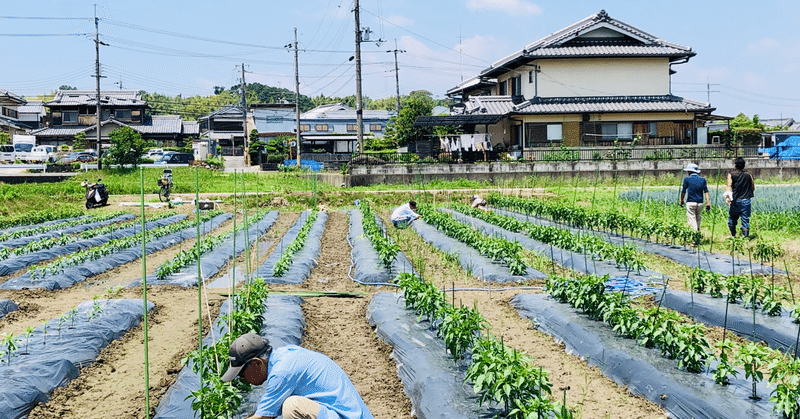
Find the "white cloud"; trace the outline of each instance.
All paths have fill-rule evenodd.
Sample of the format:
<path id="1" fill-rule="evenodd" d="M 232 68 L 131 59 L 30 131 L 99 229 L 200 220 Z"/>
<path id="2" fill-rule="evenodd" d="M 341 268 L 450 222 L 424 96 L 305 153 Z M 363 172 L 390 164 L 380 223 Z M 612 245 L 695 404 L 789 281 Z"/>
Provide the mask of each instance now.
<path id="1" fill-rule="evenodd" d="M 762 38 L 754 42 L 749 43 L 747 47 L 747 51 L 751 53 L 765 54 L 773 52 L 779 50 L 782 46 L 781 42 L 775 39 L 771 38 Z"/>
<path id="2" fill-rule="evenodd" d="M 390 23 L 400 27 L 411 26 L 415 23 L 410 19 L 400 15 L 394 15 L 387 17 L 385 20 Z"/>
<path id="3" fill-rule="evenodd" d="M 467 7 L 472 10 L 485 10 L 502 11 L 514 16 L 523 16 L 538 15 L 542 13 L 542 9 L 538 5 L 522 0 L 469 0 L 467 3 Z"/>

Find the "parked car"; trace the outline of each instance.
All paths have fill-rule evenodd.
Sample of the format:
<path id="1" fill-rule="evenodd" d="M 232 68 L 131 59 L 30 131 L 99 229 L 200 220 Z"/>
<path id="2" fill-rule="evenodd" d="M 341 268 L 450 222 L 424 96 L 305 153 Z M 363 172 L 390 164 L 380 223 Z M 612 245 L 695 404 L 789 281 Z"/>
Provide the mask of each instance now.
<path id="1" fill-rule="evenodd" d="M 63 158 L 56 161 L 56 164 L 70 164 L 76 162 L 82 162 L 80 163 L 96 161 L 96 157 L 89 153 L 84 151 L 80 152 L 72 152 L 67 156 Z"/>
<path id="2" fill-rule="evenodd" d="M 154 160 L 158 160 L 162 155 L 163 157 L 164 150 L 162 149 L 151 149 L 142 155 L 142 158 L 146 158 Z"/>
<path id="3" fill-rule="evenodd" d="M 15 151 L 14 146 L 9 144 L 0 145 L 0 162 L 7 162 L 14 163 L 16 159 L 16 155 Z"/>
<path id="4" fill-rule="evenodd" d="M 32 162 L 50 163 L 55 161 L 56 150 L 56 146 L 50 145 L 40 145 L 34 147 L 29 155 L 28 154 L 27 161 Z"/>
<path id="5" fill-rule="evenodd" d="M 188 164 L 194 161 L 194 156 L 192 153 L 166 152 L 160 159 L 155 162 L 157 164 Z"/>

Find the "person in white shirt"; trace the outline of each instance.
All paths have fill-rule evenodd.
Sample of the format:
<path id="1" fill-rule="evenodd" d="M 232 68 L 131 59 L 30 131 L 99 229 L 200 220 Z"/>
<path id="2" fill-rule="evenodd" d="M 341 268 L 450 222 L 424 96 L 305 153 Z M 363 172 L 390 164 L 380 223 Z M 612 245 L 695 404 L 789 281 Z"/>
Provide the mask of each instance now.
<path id="1" fill-rule="evenodd" d="M 404 228 L 408 223 L 421 217 L 418 213 L 416 213 L 417 206 L 416 202 L 412 200 L 407 203 L 395 208 L 390 217 L 393 224 L 396 228 Z"/>

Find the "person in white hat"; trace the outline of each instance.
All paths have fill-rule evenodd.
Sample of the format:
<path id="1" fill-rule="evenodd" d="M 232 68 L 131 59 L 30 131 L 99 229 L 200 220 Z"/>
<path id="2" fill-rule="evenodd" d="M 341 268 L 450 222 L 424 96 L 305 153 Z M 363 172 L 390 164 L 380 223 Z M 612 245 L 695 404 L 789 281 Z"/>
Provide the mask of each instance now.
<path id="1" fill-rule="evenodd" d="M 374 419 L 347 375 L 334 361 L 322 354 L 294 345 L 288 345 L 273 349 L 266 338 L 254 333 L 248 333 L 240 336 L 231 343 L 229 350 L 230 365 L 222 377 L 222 382 L 229 382 L 237 378 L 253 385 L 263 385 L 266 381 L 266 389 L 258 404 L 256 411 L 246 419 L 274 419 L 280 415 L 285 419 Z"/>
<path id="2" fill-rule="evenodd" d="M 688 226 L 696 231 L 700 230 L 703 203 L 705 202 L 706 211 L 710 211 L 710 204 L 709 193 L 706 179 L 700 176 L 700 169 L 697 164 L 689 163 L 683 170 L 689 174 L 683 181 L 679 205 L 683 207 L 685 203 Z"/>
<path id="3" fill-rule="evenodd" d="M 483 199 L 478 195 L 473 195 L 471 198 L 471 207 L 485 211 L 488 211 L 487 204 L 487 200 Z"/>

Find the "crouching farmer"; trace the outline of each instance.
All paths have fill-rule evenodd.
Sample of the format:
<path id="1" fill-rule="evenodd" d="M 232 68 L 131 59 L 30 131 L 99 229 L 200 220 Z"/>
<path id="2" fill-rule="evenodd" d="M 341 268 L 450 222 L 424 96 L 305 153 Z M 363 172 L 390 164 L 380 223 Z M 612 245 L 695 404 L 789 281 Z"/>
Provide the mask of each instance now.
<path id="1" fill-rule="evenodd" d="M 324 355 L 295 345 L 287 345 L 273 350 L 267 339 L 253 333 L 247 333 L 234 340 L 229 349 L 230 365 L 221 380 L 228 383 L 237 377 L 252 385 L 260 385 L 266 382 L 266 389 L 258 404 L 257 411 L 246 419 L 271 419 L 281 415 L 285 419 L 374 419 L 345 372 L 332 360 Z"/>

